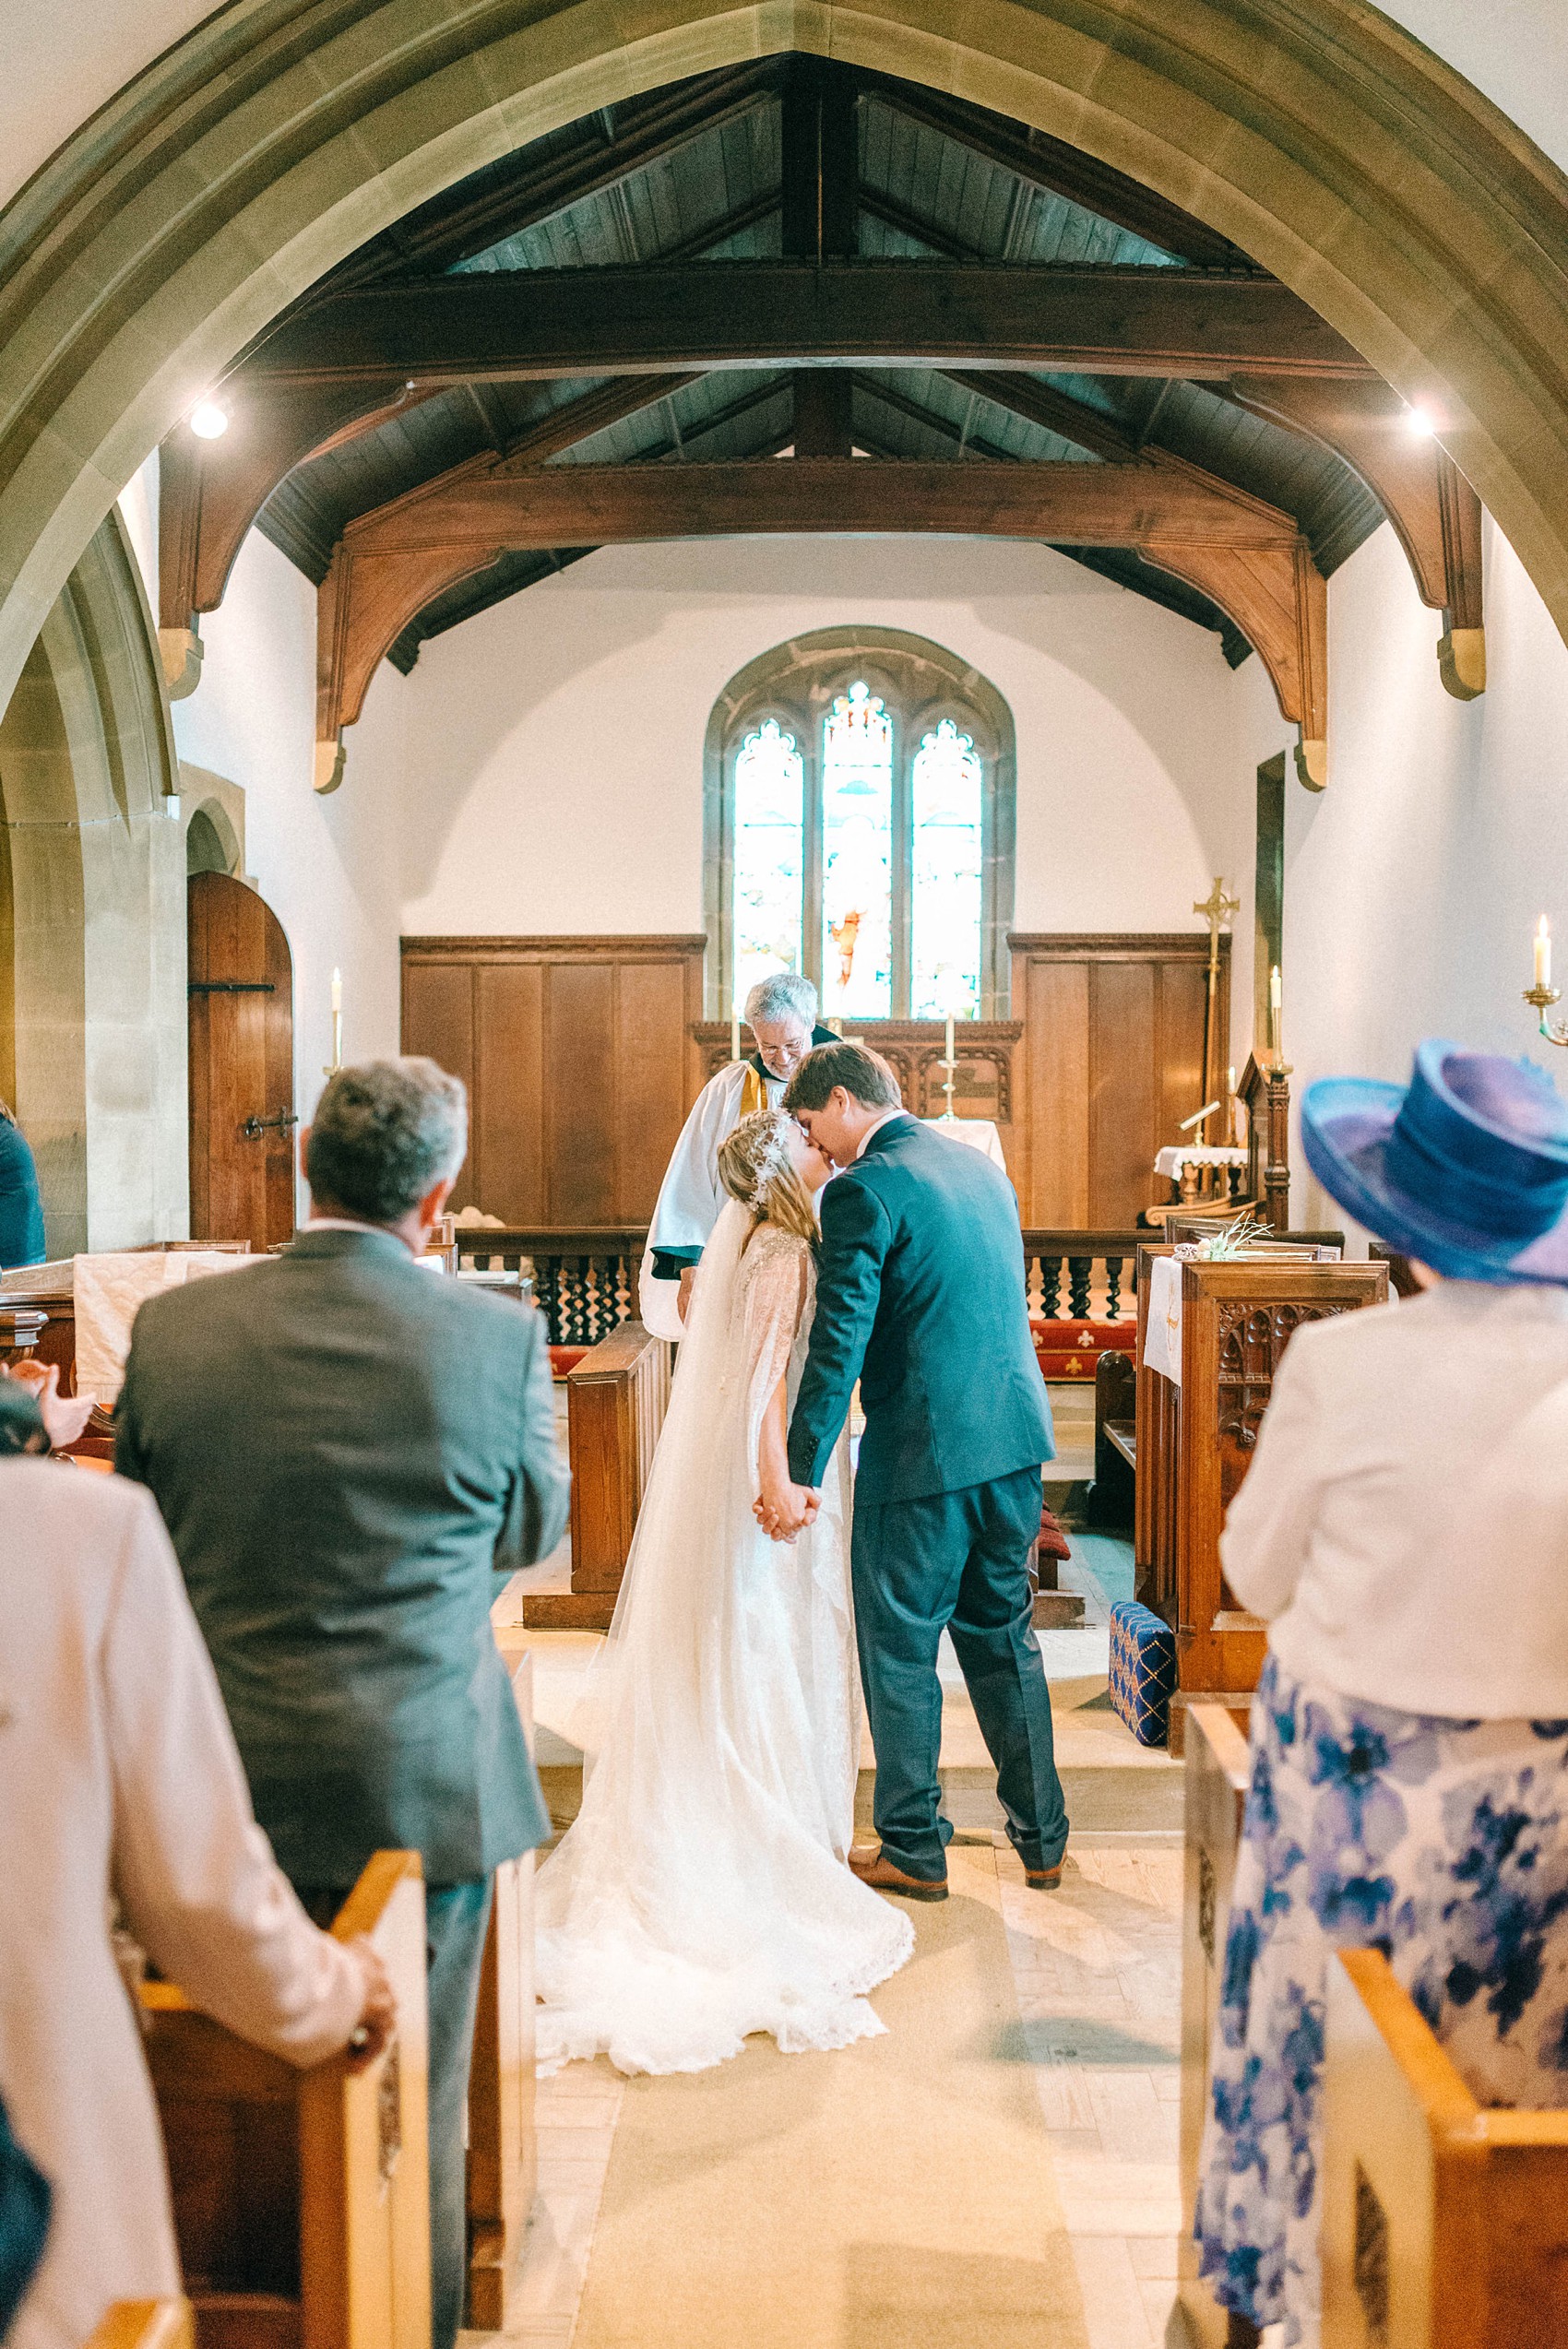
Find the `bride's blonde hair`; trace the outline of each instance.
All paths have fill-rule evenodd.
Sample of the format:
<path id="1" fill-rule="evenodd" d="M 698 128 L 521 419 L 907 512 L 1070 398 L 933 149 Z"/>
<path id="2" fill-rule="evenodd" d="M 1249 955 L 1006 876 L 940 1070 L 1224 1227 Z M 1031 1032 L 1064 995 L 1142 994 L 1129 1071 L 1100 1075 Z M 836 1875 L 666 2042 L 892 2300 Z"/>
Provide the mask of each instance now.
<path id="1" fill-rule="evenodd" d="M 764 1221 L 769 1222 L 814 1246 L 820 1235 L 813 1202 L 790 1154 L 789 1133 L 794 1121 L 780 1110 L 764 1109 L 745 1117 L 721 1144 L 718 1158 L 719 1178 L 731 1196 L 751 1209 L 753 1221 L 746 1243 Z"/>

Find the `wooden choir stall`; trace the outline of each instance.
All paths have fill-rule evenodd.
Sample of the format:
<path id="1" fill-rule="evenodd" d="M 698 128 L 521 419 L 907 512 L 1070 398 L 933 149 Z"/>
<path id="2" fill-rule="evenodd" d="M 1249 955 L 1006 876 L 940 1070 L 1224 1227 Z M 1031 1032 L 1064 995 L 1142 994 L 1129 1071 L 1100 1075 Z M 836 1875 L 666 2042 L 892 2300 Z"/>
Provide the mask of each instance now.
<path id="1" fill-rule="evenodd" d="M 1329 1962 L 1323 2182 L 1323 2349 L 1568 2349 L 1568 2110 L 1497 2109 L 1479 2106 L 1382 1954 L 1356 1950 Z"/>
<path id="2" fill-rule="evenodd" d="M 390 1975 L 398 2011 L 395 2041 L 362 2074 L 351 2075 L 342 2054 L 303 2071 L 244 2041 L 192 2006 L 175 1984 L 150 1980 L 141 1987 L 148 2058 L 164 2134 L 184 2290 L 194 2310 L 196 2349 L 429 2349 L 430 2295 L 424 1895 L 418 1854 L 387 1850 L 373 1857 L 332 1926 L 339 1938 L 370 1938 Z"/>
<path id="3" fill-rule="evenodd" d="M 1246 1476 L 1278 1365 L 1297 1328 L 1386 1299 L 1386 1263 L 1308 1261 L 1309 1251 L 1207 1262 L 1177 1256 L 1171 1242 L 1139 1247 L 1135 1440 L 1134 1550 L 1137 1597 L 1175 1629 L 1180 1684 L 1170 1712 L 1170 1751 L 1182 1752 L 1186 1707 L 1202 1697 L 1235 1702 L 1255 1688 L 1264 1657 L 1266 1628 L 1241 1607 L 1223 1581 L 1218 1546 L 1227 1511 Z"/>

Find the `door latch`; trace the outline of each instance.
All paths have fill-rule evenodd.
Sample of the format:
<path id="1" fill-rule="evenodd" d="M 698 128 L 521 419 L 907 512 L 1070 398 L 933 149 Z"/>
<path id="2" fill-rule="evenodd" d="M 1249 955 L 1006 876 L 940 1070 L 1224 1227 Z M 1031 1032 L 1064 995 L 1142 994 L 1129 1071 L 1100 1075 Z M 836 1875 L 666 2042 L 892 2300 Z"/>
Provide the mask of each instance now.
<path id="1" fill-rule="evenodd" d="M 285 1132 L 298 1122 L 297 1114 L 280 1109 L 269 1117 L 261 1118 L 253 1114 L 241 1125 L 240 1132 L 244 1138 L 255 1139 L 270 1131 Z"/>

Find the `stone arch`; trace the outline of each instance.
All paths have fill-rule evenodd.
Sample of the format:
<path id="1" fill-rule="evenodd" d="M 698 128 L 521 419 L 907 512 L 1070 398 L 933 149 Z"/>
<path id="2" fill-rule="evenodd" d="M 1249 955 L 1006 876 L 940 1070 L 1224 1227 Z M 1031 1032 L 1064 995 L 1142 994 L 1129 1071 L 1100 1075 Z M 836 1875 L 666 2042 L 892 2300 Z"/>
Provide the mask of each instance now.
<path id="1" fill-rule="evenodd" d="M 137 564 L 116 509 L 97 528 L 46 618 L 0 724 L 0 807 L 8 891 L 9 955 L 1 1002 L 17 1115 L 37 1156 L 51 1254 L 180 1235 L 186 1216 L 184 879 L 179 825 L 168 819 L 176 763 L 153 625 Z"/>
<path id="2" fill-rule="evenodd" d="M 956 19 L 944 0 L 649 0 L 628 41 L 615 15 L 561 0 L 457 0 L 437 11 L 390 0 L 255 0 L 220 10 L 149 67 L 62 148 L 7 208 L 0 248 L 0 339 L 8 354 L 0 409 L 0 698 L 8 692 L 59 589 L 121 485 L 196 397 L 284 304 L 370 234 L 478 166 L 597 106 L 698 70 L 794 48 L 901 71 L 1065 138 L 1160 191 L 1233 239 L 1311 303 L 1408 397 L 1420 398 L 1568 633 L 1568 181 L 1497 108 L 1402 30 L 1355 0 L 1193 0 L 1173 15 L 1166 0 L 978 0 Z"/>
<path id="3" fill-rule="evenodd" d="M 1016 744 L 1014 717 L 1005 697 L 983 673 L 942 644 L 908 631 L 874 626 L 841 625 L 802 634 L 772 647 L 736 671 L 714 700 L 704 742 L 704 862 L 705 925 L 709 943 L 705 978 L 708 1017 L 729 1017 L 725 978 L 731 966 L 732 828 L 729 799 L 735 737 L 754 718 L 787 712 L 793 723 L 814 724 L 853 671 L 865 671 L 878 691 L 890 691 L 907 721 L 928 724 L 961 712 L 984 760 L 987 782 L 981 1017 L 1006 1018 L 1010 998 L 1010 962 L 1006 941 L 1013 917 L 1016 860 Z"/>
<path id="4" fill-rule="evenodd" d="M 239 842 L 224 808 L 217 799 L 208 799 L 192 811 L 185 826 L 185 869 L 187 879 L 201 872 L 211 872 L 238 877 L 243 860 Z"/>

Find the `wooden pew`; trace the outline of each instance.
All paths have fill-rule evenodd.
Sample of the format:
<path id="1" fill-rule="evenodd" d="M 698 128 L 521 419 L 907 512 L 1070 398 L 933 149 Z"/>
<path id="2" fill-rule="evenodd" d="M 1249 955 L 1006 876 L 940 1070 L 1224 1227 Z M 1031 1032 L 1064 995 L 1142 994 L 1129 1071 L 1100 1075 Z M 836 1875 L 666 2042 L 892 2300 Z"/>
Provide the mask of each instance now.
<path id="1" fill-rule="evenodd" d="M 190 2304 L 183 2299 L 117 2302 L 107 2310 L 83 2349 L 196 2349 Z"/>
<path id="2" fill-rule="evenodd" d="M 387 1850 L 373 1857 L 331 1928 L 339 1938 L 369 1937 L 387 1967 L 398 2001 L 396 2042 L 361 2075 L 351 2076 L 342 2054 L 304 2071 L 252 2046 L 193 2007 L 176 1985 L 149 1981 L 142 1989 L 148 2060 L 164 2133 L 185 2292 L 194 2309 L 196 2349 L 429 2349 L 430 2302 L 424 1896 L 418 1854 Z"/>
<path id="3" fill-rule="evenodd" d="M 1323 2171 L 1323 2349 L 1568 2349 L 1568 2110 L 1488 2109 L 1478 2104 L 1381 1953 L 1343 1952 L 1329 1964 Z"/>
<path id="4" fill-rule="evenodd" d="M 1176 1630 L 1180 1684 L 1170 1710 L 1170 1752 L 1182 1752 L 1186 1706 L 1198 1698 L 1241 1699 L 1255 1687 L 1266 1643 L 1264 1623 L 1238 1606 L 1220 1572 L 1219 1539 L 1228 1510 L 1247 1474 L 1277 1369 L 1294 1331 L 1310 1323 L 1385 1300 L 1389 1268 L 1383 1263 L 1320 1263 L 1281 1256 L 1182 1263 L 1181 1383 L 1174 1383 L 1146 1360 L 1153 1263 L 1172 1252 L 1164 1244 L 1139 1248 L 1136 1397 L 1134 1547 L 1137 1596 Z"/>
<path id="5" fill-rule="evenodd" d="M 1136 1369 L 1134 1356 L 1110 1348 L 1100 1355 L 1096 1370 L 1095 1401 L 1095 1476 L 1087 1498 L 1087 1522 L 1096 1528 L 1123 1530 L 1133 1526 L 1135 1506 L 1135 1462 Z"/>
<path id="6" fill-rule="evenodd" d="M 494 1900 L 483 1959 L 476 2017 L 468 2111 L 469 2284 L 467 2324 L 475 2330 L 501 2331 L 509 2320 L 517 2276 L 518 2253 L 537 2191 L 538 2160 L 535 2112 L 534 1855 L 530 1853 L 497 1869 Z M 531 1655 L 525 1650 L 512 1672 L 512 1685 L 531 1754 L 534 1746 Z"/>
<path id="7" fill-rule="evenodd" d="M 567 1376 L 569 1455 L 572 1477 L 570 1529 L 572 1561 L 570 1593 L 533 1593 L 524 1602 L 524 1623 L 530 1628 L 608 1630 L 669 1401 L 673 1348 L 635 1321 L 626 1321 L 589 1350 Z"/>
<path id="8" fill-rule="evenodd" d="M 1191 1708 L 1186 1722 L 1180 2124 L 1180 2172 L 1182 2225 L 1178 2246 L 1178 2302 L 1193 2349 L 1226 2349 L 1242 2336 L 1197 2273 L 1197 2249 L 1193 2238 L 1201 2144 L 1209 2099 L 1211 2054 L 1222 1974 L 1229 1905 L 1241 1830 L 1249 1773 L 1246 1711 L 1199 1702 Z"/>

